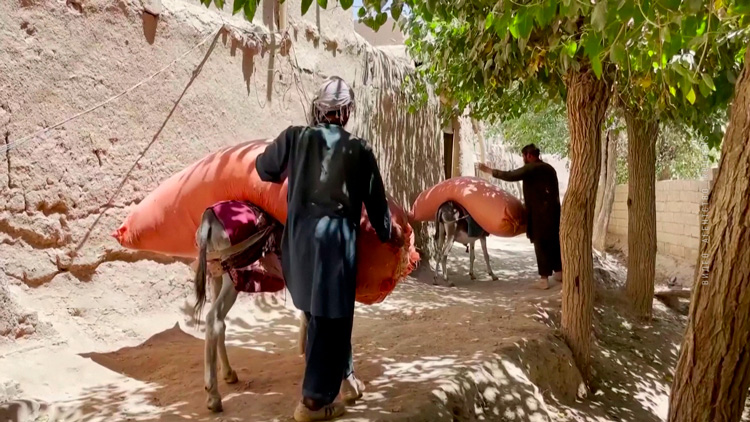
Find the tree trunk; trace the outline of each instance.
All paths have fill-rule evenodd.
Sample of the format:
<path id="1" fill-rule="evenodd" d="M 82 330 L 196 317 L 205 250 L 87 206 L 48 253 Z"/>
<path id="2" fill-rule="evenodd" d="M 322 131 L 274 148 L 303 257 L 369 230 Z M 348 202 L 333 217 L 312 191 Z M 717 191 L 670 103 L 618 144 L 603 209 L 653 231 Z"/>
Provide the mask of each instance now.
<path id="1" fill-rule="evenodd" d="M 605 194 L 603 198 L 603 208 L 600 217 L 600 221 L 599 225 L 601 233 L 601 250 L 604 250 L 606 246 L 606 238 L 608 231 L 609 223 L 614 201 L 617 178 L 616 171 L 617 173 L 618 144 L 620 136 L 620 132 L 616 131 L 610 139 L 607 152 L 607 176 L 605 186 Z"/>
<path id="2" fill-rule="evenodd" d="M 461 171 L 461 150 L 460 127 L 460 122 L 458 117 L 454 116 L 451 121 L 451 123 L 453 134 L 453 146 L 452 153 L 453 151 L 452 164 L 452 173 L 451 177 L 457 177 L 462 176 Z"/>
<path id="3" fill-rule="evenodd" d="M 617 131 L 609 129 L 603 143 L 602 158 L 602 166 L 597 195 L 597 205 L 598 209 L 595 212 L 595 217 L 593 233 L 593 247 L 600 251 L 606 250 L 606 239 L 608 231 L 608 225 L 614 201 L 616 182 L 617 143 L 619 135 Z"/>
<path id="4" fill-rule="evenodd" d="M 479 156 L 478 162 L 480 163 L 487 164 L 486 152 L 484 134 L 481 127 L 476 119 L 471 118 L 471 124 L 479 145 Z M 484 173 L 477 170 L 477 163 L 475 163 L 475 176 L 480 178 L 489 179 L 488 175 Z"/>
<path id="5" fill-rule="evenodd" d="M 710 194 L 704 197 L 704 204 L 701 213 L 702 231 L 699 262 L 701 268 L 694 284 L 688 323 L 675 373 L 670 401 L 669 422 L 735 422 L 741 419 L 750 383 L 750 281 L 750 147 L 750 68 L 750 47 L 745 55 L 745 67 L 735 85 L 735 95 L 731 108 L 730 119 L 723 143 L 719 171 Z"/>
<path id="6" fill-rule="evenodd" d="M 606 154 L 610 130 L 608 129 L 606 134 L 607 135 L 601 138 L 601 152 L 600 169 L 597 187 L 597 191 L 594 212 L 594 225 L 593 244 L 596 244 L 597 236 L 597 227 L 596 223 L 601 212 L 602 204 L 604 193 L 604 187 L 606 180 Z"/>
<path id="7" fill-rule="evenodd" d="M 629 109 L 624 111 L 628 136 L 628 247 L 628 270 L 626 284 L 626 293 L 636 314 L 642 317 L 650 318 L 652 311 L 654 288 L 656 249 L 655 171 L 656 155 L 655 150 L 659 127 L 658 121 L 644 115 L 638 110 Z"/>
<path id="8" fill-rule="evenodd" d="M 602 126 L 609 99 L 609 89 L 603 80 L 598 80 L 592 72 L 583 70 L 578 72 L 570 71 L 567 76 L 567 112 L 570 135 L 570 171 L 568 188 L 563 201 L 560 234 L 563 270 L 562 311 L 562 332 L 584 379 L 589 381 L 590 345 L 592 324 L 593 286 L 592 236 L 594 209 L 600 164 Z"/>

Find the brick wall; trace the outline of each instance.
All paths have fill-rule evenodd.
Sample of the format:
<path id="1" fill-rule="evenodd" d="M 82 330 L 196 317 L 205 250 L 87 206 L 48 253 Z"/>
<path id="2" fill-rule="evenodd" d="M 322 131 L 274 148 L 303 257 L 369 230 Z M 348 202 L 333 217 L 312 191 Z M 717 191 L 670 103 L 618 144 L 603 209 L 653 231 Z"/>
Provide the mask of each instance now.
<path id="1" fill-rule="evenodd" d="M 656 182 L 657 249 L 658 253 L 692 261 L 697 259 L 700 242 L 700 213 L 704 194 L 710 186 L 710 180 L 670 180 Z M 628 220 L 627 200 L 628 194 L 628 185 L 617 185 L 612 213 L 610 219 L 607 240 L 609 245 L 627 246 Z"/>

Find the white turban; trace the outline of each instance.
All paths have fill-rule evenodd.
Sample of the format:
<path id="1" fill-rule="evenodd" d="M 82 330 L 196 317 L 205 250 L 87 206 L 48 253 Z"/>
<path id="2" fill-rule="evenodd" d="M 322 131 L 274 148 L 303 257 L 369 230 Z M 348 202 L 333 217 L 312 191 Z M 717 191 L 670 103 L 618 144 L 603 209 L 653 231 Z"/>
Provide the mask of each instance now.
<path id="1" fill-rule="evenodd" d="M 335 111 L 339 111 L 345 108 L 354 106 L 354 92 L 346 83 L 342 78 L 335 76 L 331 76 L 326 79 L 320 87 L 317 96 L 312 102 L 319 114 L 326 114 Z"/>

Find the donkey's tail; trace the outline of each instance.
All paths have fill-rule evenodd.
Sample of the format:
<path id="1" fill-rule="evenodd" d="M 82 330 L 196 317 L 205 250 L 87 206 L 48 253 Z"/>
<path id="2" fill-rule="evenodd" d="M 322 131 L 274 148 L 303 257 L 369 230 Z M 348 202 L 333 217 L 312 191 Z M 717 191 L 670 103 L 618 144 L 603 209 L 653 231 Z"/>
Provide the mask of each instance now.
<path id="1" fill-rule="evenodd" d="M 436 243 L 437 241 L 438 243 L 439 237 L 441 219 L 441 208 L 439 208 L 435 215 L 435 231 L 433 237 Z"/>
<path id="2" fill-rule="evenodd" d="M 199 248 L 199 254 L 198 265 L 194 281 L 194 286 L 196 301 L 194 307 L 194 317 L 197 321 L 199 319 L 206 301 L 206 290 L 207 276 L 206 272 L 207 266 L 207 244 L 211 237 L 211 218 L 214 212 L 209 209 L 204 212 L 198 231 L 197 237 L 197 241 Z"/>

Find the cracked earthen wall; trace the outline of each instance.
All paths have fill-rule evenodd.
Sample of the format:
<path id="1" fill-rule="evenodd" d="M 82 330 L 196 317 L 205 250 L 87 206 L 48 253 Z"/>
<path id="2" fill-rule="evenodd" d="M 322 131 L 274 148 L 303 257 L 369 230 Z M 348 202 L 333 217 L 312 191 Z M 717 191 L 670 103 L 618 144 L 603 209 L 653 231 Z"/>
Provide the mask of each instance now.
<path id="1" fill-rule="evenodd" d="M 405 206 L 425 187 L 434 184 L 442 178 L 441 134 L 435 106 L 415 115 L 408 114 L 398 90 L 409 64 L 371 47 L 354 32 L 350 12 L 313 10 L 301 18 L 299 0 L 287 0 L 290 44 L 267 30 L 275 24 L 269 10 L 260 10 L 253 25 L 227 12 L 205 9 L 198 1 L 162 0 L 159 16 L 145 13 L 140 0 L 7 0 L 0 2 L 0 131 L 3 144 L 14 142 L 118 94 L 171 62 L 223 25 L 229 23 L 198 75 L 195 71 L 210 49 L 211 39 L 151 81 L 114 102 L 8 152 L 0 168 L 0 268 L 3 274 L 36 287 L 65 271 L 85 282 L 103 261 L 134 261 L 146 259 L 169 262 L 169 258 L 123 250 L 110 236 L 132 207 L 167 177 L 215 149 L 240 141 L 274 136 L 289 125 L 306 123 L 306 109 L 320 80 L 334 73 L 353 83 L 359 104 L 352 130 L 368 138 L 377 151 L 388 190 Z M 424 228 L 420 228 L 420 244 L 425 245 Z"/>

